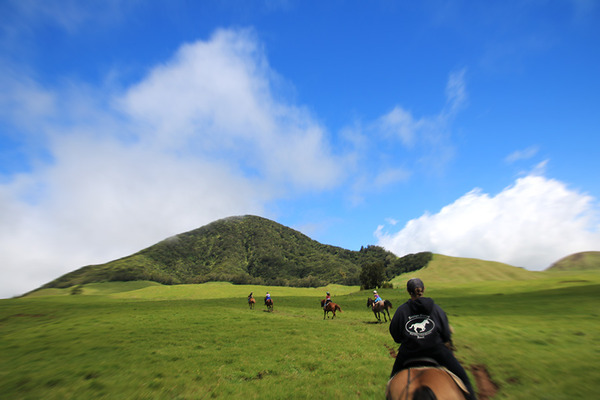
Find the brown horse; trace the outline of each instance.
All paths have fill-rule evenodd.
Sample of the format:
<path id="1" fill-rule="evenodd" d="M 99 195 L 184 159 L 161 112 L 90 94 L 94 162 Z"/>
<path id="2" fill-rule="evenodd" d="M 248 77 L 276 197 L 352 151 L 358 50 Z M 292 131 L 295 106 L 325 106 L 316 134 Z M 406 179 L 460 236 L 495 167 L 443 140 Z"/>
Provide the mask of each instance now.
<path id="1" fill-rule="evenodd" d="M 389 300 L 385 300 L 382 302 L 374 303 L 374 300 L 369 297 L 367 303 L 367 307 L 371 307 L 372 310 L 377 320 L 381 323 L 380 313 L 384 315 L 385 322 L 388 322 L 388 318 L 391 322 L 391 316 L 390 318 L 389 310 L 393 308 L 392 304 Z M 387 312 L 387 318 L 385 317 Z"/>
<path id="2" fill-rule="evenodd" d="M 266 308 L 267 306 L 267 311 L 273 311 L 273 300 L 271 299 L 266 299 L 265 302 Z"/>
<path id="3" fill-rule="evenodd" d="M 331 312 L 333 313 L 332 320 L 336 315 L 336 311 L 338 311 L 343 312 L 338 304 L 331 302 L 328 303 L 326 307 L 324 307 L 325 302 L 326 300 L 324 299 L 322 300 L 321 301 L 321 307 L 323 308 L 324 312 L 324 320 L 325 318 L 326 314 L 328 318 L 328 313 Z"/>
<path id="4" fill-rule="evenodd" d="M 458 377 L 456 377 L 450 372 L 443 368 L 437 367 L 417 367 L 413 368 L 408 368 L 400 371 L 389 380 L 386 389 L 386 399 L 391 400 L 464 400 L 465 397 L 463 393 L 466 389 Z M 462 391 L 459 385 L 462 385 Z"/>
<path id="5" fill-rule="evenodd" d="M 252 309 L 254 309 L 255 301 L 256 300 L 252 297 L 248 299 L 249 308 Z"/>

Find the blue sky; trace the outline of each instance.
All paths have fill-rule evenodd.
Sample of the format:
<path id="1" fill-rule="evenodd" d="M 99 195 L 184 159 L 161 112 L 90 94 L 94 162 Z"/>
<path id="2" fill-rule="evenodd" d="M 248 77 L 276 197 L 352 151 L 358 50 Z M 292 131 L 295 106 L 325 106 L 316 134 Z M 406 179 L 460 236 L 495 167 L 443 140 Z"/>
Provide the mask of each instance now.
<path id="1" fill-rule="evenodd" d="M 47 1 L 5 0 L 0 3 L 0 263 L 4 278 L 0 290 L 2 298 L 20 294 L 84 265 L 103 263 L 135 252 L 165 238 L 231 215 L 256 214 L 296 229 L 321 242 L 355 250 L 366 244 L 381 245 L 399 255 L 421 251 L 499 261 L 537 271 L 576 251 L 600 250 L 599 156 L 600 138 L 600 5 L 592 0 L 532 1 L 375 1 L 371 2 L 329 1 Z"/>

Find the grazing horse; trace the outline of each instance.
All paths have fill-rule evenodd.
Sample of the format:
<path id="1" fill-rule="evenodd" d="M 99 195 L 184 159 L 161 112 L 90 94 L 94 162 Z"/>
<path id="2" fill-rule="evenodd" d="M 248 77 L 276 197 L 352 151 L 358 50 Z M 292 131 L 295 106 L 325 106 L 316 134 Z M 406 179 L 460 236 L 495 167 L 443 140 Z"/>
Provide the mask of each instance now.
<path id="1" fill-rule="evenodd" d="M 264 301 L 267 308 L 267 311 L 273 311 L 273 301 L 272 299 L 268 299 Z"/>
<path id="2" fill-rule="evenodd" d="M 249 307 L 250 309 L 254 309 L 255 301 L 256 300 L 252 297 L 253 298 L 249 298 L 248 301 Z"/>
<path id="3" fill-rule="evenodd" d="M 384 315 L 385 322 L 388 322 L 388 318 L 391 322 L 391 316 L 390 318 L 389 310 L 393 308 L 392 304 L 389 300 L 385 300 L 382 302 L 374 303 L 374 300 L 369 297 L 367 303 L 367 307 L 371 307 L 372 311 L 379 322 L 381 322 L 380 313 Z M 387 312 L 387 318 L 385 317 Z"/>
<path id="4" fill-rule="evenodd" d="M 338 304 L 331 302 L 328 303 L 326 307 L 324 305 L 326 300 L 324 299 L 322 300 L 321 301 L 321 307 L 323 308 L 324 312 L 324 320 L 325 318 L 326 314 L 328 318 L 328 313 L 332 311 L 333 315 L 332 320 L 336 315 L 336 311 L 338 311 L 343 312 Z"/>
<path id="5" fill-rule="evenodd" d="M 411 367 L 400 371 L 389 380 L 386 389 L 386 400 L 402 400 L 406 399 L 415 400 L 464 400 L 465 396 L 466 388 L 460 379 L 444 368 L 438 367 Z"/>

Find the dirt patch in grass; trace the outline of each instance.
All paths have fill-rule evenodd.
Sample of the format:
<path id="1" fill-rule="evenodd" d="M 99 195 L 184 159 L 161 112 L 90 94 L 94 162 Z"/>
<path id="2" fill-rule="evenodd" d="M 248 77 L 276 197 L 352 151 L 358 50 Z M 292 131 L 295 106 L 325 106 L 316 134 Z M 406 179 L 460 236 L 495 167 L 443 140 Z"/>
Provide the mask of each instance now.
<path id="1" fill-rule="evenodd" d="M 395 359 L 397 355 L 396 351 L 393 347 L 389 346 L 386 344 L 384 344 L 389 353 L 390 357 Z"/>
<path id="2" fill-rule="evenodd" d="M 492 380 L 489 373 L 484 365 L 471 365 L 470 370 L 476 381 L 478 390 L 478 396 L 479 400 L 488 400 L 492 398 L 497 392 L 499 388 Z"/>

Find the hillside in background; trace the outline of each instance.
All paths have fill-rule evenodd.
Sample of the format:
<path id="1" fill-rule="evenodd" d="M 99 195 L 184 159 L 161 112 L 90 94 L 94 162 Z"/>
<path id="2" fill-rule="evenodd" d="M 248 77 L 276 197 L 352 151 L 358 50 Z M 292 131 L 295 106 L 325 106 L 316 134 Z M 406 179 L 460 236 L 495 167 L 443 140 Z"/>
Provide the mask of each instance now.
<path id="1" fill-rule="evenodd" d="M 572 271 L 593 270 L 600 269 L 600 251 L 589 251 L 587 252 L 582 252 L 573 254 L 563 258 L 551 265 L 547 270 L 552 271 Z"/>
<path id="2" fill-rule="evenodd" d="M 377 263 L 383 265 L 389 278 L 406 271 L 424 267 L 431 257 L 431 253 L 420 253 L 400 258 L 378 246 L 366 246 L 358 252 L 320 243 L 295 230 L 259 216 L 238 216 L 219 220 L 192 231 L 173 236 L 137 253 L 105 264 L 86 266 L 64 275 L 41 288 L 62 288 L 94 282 L 147 280 L 166 284 L 199 283 L 210 281 L 224 281 L 239 284 L 266 284 L 270 285 L 316 287 L 332 283 L 350 285 L 360 284 L 359 276 L 362 266 Z"/>
<path id="3" fill-rule="evenodd" d="M 418 276 L 427 284 L 428 281 L 434 281 L 442 283 L 448 283 L 459 284 L 486 281 L 500 281 L 523 280 L 535 278 L 538 272 L 529 271 L 521 268 L 498 262 L 477 259 L 456 257 L 434 254 L 431 260 L 426 267 L 413 274 L 404 274 L 396 277 L 391 281 L 398 286 L 404 285 L 407 279 L 414 276 Z"/>

